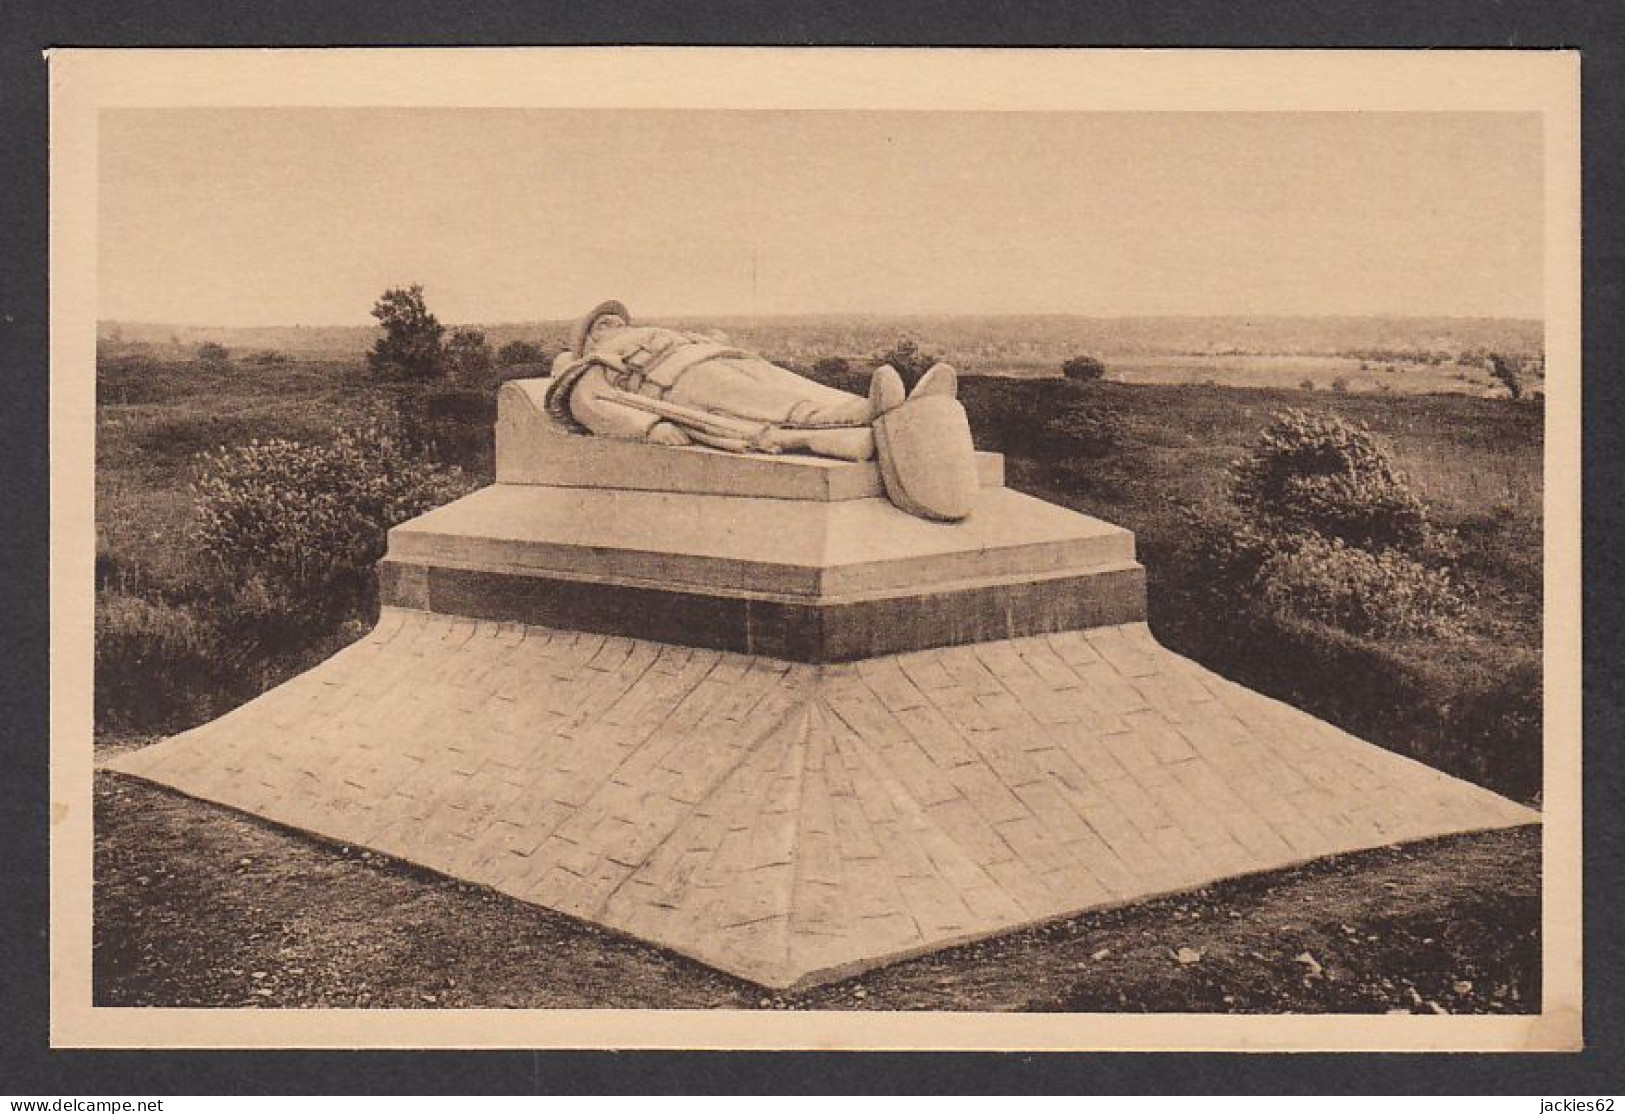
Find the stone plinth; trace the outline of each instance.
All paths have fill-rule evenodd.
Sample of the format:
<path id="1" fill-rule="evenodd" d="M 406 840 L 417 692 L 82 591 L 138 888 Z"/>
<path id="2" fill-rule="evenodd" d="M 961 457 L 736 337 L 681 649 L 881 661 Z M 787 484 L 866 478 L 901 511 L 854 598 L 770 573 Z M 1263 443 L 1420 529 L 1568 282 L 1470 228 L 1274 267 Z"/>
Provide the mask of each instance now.
<path id="1" fill-rule="evenodd" d="M 385 603 L 431 611 L 635 636 L 805 661 L 847 660 L 884 653 L 1143 619 L 1144 578 L 1127 531 L 1001 488 L 987 488 L 971 521 L 948 527 L 903 515 L 882 499 L 794 500 L 499 484 L 394 529 L 380 572 Z"/>

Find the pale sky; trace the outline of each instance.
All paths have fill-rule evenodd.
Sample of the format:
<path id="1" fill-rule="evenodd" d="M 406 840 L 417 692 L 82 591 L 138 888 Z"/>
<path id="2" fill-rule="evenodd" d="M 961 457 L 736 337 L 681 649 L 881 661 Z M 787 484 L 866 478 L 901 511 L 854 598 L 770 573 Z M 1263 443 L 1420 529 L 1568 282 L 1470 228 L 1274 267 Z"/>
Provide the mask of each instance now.
<path id="1" fill-rule="evenodd" d="M 637 317 L 787 313 L 1404 314 L 1542 316 L 1542 151 L 1536 114 L 1171 114 L 585 110 L 173 109 L 104 111 L 100 128 L 100 318 L 208 326 L 370 324 L 370 306 L 387 287 L 421 282 L 430 308 L 448 324 L 571 318 L 605 297 L 625 300 Z"/>

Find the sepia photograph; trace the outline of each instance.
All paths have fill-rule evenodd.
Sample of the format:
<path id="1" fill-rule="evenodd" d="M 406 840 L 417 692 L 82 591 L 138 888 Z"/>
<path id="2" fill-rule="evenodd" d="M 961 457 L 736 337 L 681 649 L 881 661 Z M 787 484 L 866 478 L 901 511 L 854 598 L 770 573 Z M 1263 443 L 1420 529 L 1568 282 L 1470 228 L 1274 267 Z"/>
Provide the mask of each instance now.
<path id="1" fill-rule="evenodd" d="M 54 56 L 53 487 L 54 726 L 53 1031 L 67 1044 L 742 1047 L 1578 1048 L 1578 68 L 1560 52 L 1298 54 L 602 50 L 280 52 L 70 52 Z"/>

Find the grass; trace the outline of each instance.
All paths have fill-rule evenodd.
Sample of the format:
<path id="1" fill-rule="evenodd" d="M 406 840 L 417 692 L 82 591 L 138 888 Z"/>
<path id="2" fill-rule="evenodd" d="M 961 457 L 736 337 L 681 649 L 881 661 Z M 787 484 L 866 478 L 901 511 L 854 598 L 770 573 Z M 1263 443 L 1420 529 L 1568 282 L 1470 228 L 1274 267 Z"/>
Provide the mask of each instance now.
<path id="1" fill-rule="evenodd" d="M 1173 385 L 1196 383 L 1255 388 L 1296 389 L 1306 380 L 1314 383 L 1317 392 L 1335 392 L 1334 383 L 1342 382 L 1349 393 L 1439 394 L 1450 393 L 1483 397 L 1505 392 L 1480 366 L 1455 363 L 1433 364 L 1401 361 L 1377 362 L 1342 356 L 1288 355 L 1175 356 L 1117 357 L 1108 361 L 1108 379 L 1123 383 Z"/>
<path id="2" fill-rule="evenodd" d="M 200 454 L 224 446 L 277 438 L 320 443 L 378 410 L 399 415 L 423 441 L 434 441 L 448 422 L 433 410 L 438 401 L 458 393 L 371 383 L 358 363 L 322 361 L 216 368 L 199 362 L 123 358 L 102 361 L 98 383 L 96 505 L 97 661 L 97 724 L 102 734 L 171 732 L 211 719 L 313 664 L 364 632 L 372 619 L 368 592 L 337 601 L 314 622 L 292 600 L 243 598 L 205 557 L 195 530 L 194 491 Z M 460 437 L 489 440 L 489 420 L 475 421 L 458 411 L 450 424 Z"/>

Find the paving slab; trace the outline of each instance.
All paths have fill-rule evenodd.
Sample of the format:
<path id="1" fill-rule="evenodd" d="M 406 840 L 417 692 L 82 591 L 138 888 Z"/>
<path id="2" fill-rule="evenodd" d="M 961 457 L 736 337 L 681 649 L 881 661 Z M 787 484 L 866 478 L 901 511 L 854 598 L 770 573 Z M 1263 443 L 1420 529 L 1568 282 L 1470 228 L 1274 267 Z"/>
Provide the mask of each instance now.
<path id="1" fill-rule="evenodd" d="M 1141 622 L 821 664 L 389 607 L 369 635 L 321 665 L 207 725 L 112 760 L 107 767 L 330 839 L 368 848 L 634 935 L 770 988 L 806 985 L 1025 925 L 1334 854 L 1453 833 L 1538 823 L 1538 813 L 1373 745 L 1227 680 L 1161 647 Z"/>

